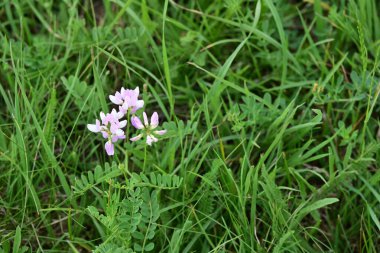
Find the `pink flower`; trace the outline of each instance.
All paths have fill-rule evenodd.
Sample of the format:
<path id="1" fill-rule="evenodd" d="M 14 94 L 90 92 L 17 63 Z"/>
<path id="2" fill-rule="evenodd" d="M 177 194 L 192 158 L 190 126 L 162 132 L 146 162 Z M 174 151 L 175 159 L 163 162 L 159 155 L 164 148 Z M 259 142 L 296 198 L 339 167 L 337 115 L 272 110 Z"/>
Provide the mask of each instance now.
<path id="1" fill-rule="evenodd" d="M 144 106 L 144 101 L 142 100 L 138 100 L 139 92 L 139 87 L 137 87 L 133 90 L 121 88 L 121 92 L 116 92 L 115 95 L 110 95 L 109 98 L 114 104 L 119 105 L 119 110 L 124 114 L 126 114 L 129 110 L 133 113 L 137 112 L 136 111 Z"/>
<path id="2" fill-rule="evenodd" d="M 132 125 L 137 129 L 145 131 L 144 132 L 130 139 L 132 142 L 140 140 L 145 134 L 146 136 L 146 143 L 150 146 L 153 142 L 157 142 L 159 140 L 152 134 L 159 135 L 164 135 L 166 132 L 166 130 L 153 130 L 158 127 L 159 122 L 159 118 L 157 112 L 154 112 L 152 115 L 149 124 L 148 118 L 145 112 L 143 112 L 144 125 L 141 121 L 137 116 L 132 116 L 131 121 Z"/>
<path id="3" fill-rule="evenodd" d="M 123 116 L 122 112 L 117 112 L 114 108 L 110 113 L 104 114 L 102 111 L 100 114 L 101 122 L 97 119 L 95 124 L 87 124 L 87 128 L 92 132 L 98 133 L 98 132 L 102 133 L 103 138 L 108 139 L 105 145 L 105 148 L 108 155 L 114 155 L 114 143 L 121 139 L 125 139 L 125 135 L 123 130 L 120 128 L 124 128 L 127 124 L 127 120 L 119 121 Z"/>

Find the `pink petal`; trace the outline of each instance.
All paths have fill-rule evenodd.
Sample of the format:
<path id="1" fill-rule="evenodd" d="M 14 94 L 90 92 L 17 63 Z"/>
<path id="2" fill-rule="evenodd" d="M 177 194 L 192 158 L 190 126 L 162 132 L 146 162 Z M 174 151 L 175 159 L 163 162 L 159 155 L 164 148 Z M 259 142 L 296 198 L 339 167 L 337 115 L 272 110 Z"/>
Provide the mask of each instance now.
<path id="1" fill-rule="evenodd" d="M 108 139 L 108 135 L 109 136 L 107 132 L 105 131 L 101 131 L 103 138 Z"/>
<path id="2" fill-rule="evenodd" d="M 154 131 L 155 134 L 159 135 L 163 135 L 168 131 L 166 130 L 157 130 L 159 131 Z"/>
<path id="3" fill-rule="evenodd" d="M 145 112 L 143 112 L 144 124 L 147 128 L 149 125 L 148 117 L 147 116 Z"/>
<path id="4" fill-rule="evenodd" d="M 133 91 L 129 89 L 126 89 L 123 94 L 123 97 L 124 101 L 126 100 L 130 100 L 133 95 Z"/>
<path id="5" fill-rule="evenodd" d="M 115 124 L 111 124 L 110 128 L 110 132 L 113 134 L 117 134 L 116 133 L 119 129 L 119 127 Z"/>
<path id="6" fill-rule="evenodd" d="M 143 135 L 141 134 L 138 135 L 134 137 L 130 138 L 130 141 L 134 142 L 140 140 L 141 139 Z"/>
<path id="7" fill-rule="evenodd" d="M 152 135 L 149 136 L 154 140 L 152 141 L 157 142 L 159 140 L 157 138 Z"/>
<path id="8" fill-rule="evenodd" d="M 159 123 L 158 115 L 157 112 L 154 112 L 152 116 L 151 115 L 151 120 L 150 124 L 152 130 L 153 129 L 157 127 Z"/>
<path id="9" fill-rule="evenodd" d="M 120 92 L 117 91 L 115 94 L 115 96 L 117 99 L 121 99 L 122 101 L 122 96 Z"/>
<path id="10" fill-rule="evenodd" d="M 135 96 L 135 94 L 132 94 L 132 96 L 128 97 L 128 99 L 130 107 L 134 107 L 136 105 L 138 98 L 139 97 Z"/>
<path id="11" fill-rule="evenodd" d="M 105 148 L 108 155 L 110 156 L 114 155 L 114 146 L 112 142 L 111 141 L 107 141 L 105 145 Z"/>
<path id="12" fill-rule="evenodd" d="M 144 101 L 142 100 L 137 100 L 133 107 L 132 108 L 131 112 L 134 113 L 141 108 L 143 108 L 144 104 Z"/>
<path id="13" fill-rule="evenodd" d="M 137 129 L 143 129 L 144 127 L 144 126 L 141 121 L 137 116 L 132 116 L 131 121 L 132 125 Z"/>
<path id="14" fill-rule="evenodd" d="M 146 144 L 147 143 L 150 147 L 151 145 L 153 140 L 152 139 L 150 136 L 147 136 Z"/>
<path id="15" fill-rule="evenodd" d="M 125 115 L 127 112 L 128 111 L 124 109 L 123 106 L 119 106 L 119 111 Z"/>
<path id="16" fill-rule="evenodd" d="M 109 98 L 110 99 L 112 103 L 119 105 L 123 103 L 123 101 L 119 98 L 115 96 L 110 95 Z"/>
<path id="17" fill-rule="evenodd" d="M 125 110 L 127 112 L 130 106 L 129 103 L 130 105 L 129 101 L 126 100 L 126 102 L 125 100 L 122 106 L 123 110 Z"/>

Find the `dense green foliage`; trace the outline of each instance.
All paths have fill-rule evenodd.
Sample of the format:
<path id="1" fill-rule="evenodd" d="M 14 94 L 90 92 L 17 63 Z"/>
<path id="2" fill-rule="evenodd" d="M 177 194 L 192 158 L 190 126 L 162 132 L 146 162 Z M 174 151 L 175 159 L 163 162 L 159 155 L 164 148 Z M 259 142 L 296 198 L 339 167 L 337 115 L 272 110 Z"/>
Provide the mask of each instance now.
<path id="1" fill-rule="evenodd" d="M 176 253 L 205 252 L 380 252 L 380 101 L 380 3 L 376 0 L 312 0 L 298 1 L 276 0 L 199 0 L 195 1 L 175 0 L 3 0 L 0 4 L 0 252 L 171 252 Z M 122 87 L 132 88 L 140 86 L 149 114 L 156 110 L 168 131 L 164 138 L 146 150 L 143 143 L 119 142 L 115 157 L 106 156 L 103 140 L 86 129 L 86 124 L 114 107 L 107 97 Z"/>

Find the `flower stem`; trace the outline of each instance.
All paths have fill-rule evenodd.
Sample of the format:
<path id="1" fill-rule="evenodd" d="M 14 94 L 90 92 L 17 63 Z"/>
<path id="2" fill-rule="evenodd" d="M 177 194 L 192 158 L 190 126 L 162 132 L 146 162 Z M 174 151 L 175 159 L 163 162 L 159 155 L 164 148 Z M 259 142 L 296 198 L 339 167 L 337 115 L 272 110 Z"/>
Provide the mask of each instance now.
<path id="1" fill-rule="evenodd" d="M 147 150 L 147 145 L 145 145 L 144 150 L 144 158 L 143 169 L 143 173 L 147 172 L 145 171 L 146 169 L 146 164 Z"/>
<path id="2" fill-rule="evenodd" d="M 129 158 L 128 155 L 128 151 L 126 148 L 125 153 L 125 162 L 124 160 L 125 167 L 125 171 L 123 171 L 126 183 L 128 182 L 128 179 L 126 173 L 130 172 L 129 171 L 129 166 L 128 162 Z M 126 134 L 126 138 L 128 141 L 129 137 L 130 120 L 129 122 L 130 115 L 130 112 L 128 109 L 127 113 L 127 117 L 126 118 L 128 122 L 127 125 Z"/>
<path id="3" fill-rule="evenodd" d="M 127 122 L 128 120 L 126 135 L 126 139 L 129 139 L 129 135 L 130 121 L 130 110 L 128 110 L 127 113 Z"/>

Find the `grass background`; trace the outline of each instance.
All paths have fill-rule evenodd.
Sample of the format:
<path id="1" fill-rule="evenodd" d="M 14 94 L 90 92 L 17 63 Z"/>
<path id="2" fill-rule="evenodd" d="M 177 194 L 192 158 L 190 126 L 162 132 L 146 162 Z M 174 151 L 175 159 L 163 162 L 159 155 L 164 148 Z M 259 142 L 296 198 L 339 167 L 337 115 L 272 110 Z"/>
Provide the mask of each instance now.
<path id="1" fill-rule="evenodd" d="M 90 204 L 102 210 L 104 196 L 95 191 L 80 195 L 74 192 L 75 179 L 99 166 L 116 161 L 136 172 L 143 170 L 144 146 L 126 143 L 117 145 L 117 157 L 106 157 L 102 139 L 86 130 L 86 124 L 94 121 L 100 111 L 109 111 L 112 106 L 107 97 L 122 87 L 143 89 L 148 114 L 157 110 L 170 133 L 147 151 L 148 170 L 178 176 L 183 179 L 181 186 L 174 190 L 160 190 L 160 217 L 157 221 L 154 252 L 380 252 L 380 183 L 379 77 L 380 5 L 376 0 L 359 1 L 337 0 L 278 1 L 274 0 L 250 1 L 239 0 L 197 1 L 148 0 L 61 1 L 5 0 L 0 3 L 0 243 L 0 252 L 22 252 L 24 246 L 30 252 L 89 252 L 104 241 L 104 230 L 85 210 Z M 104 181 L 100 188 L 106 192 L 110 186 Z M 123 183 L 123 177 L 115 177 L 116 181 Z"/>

